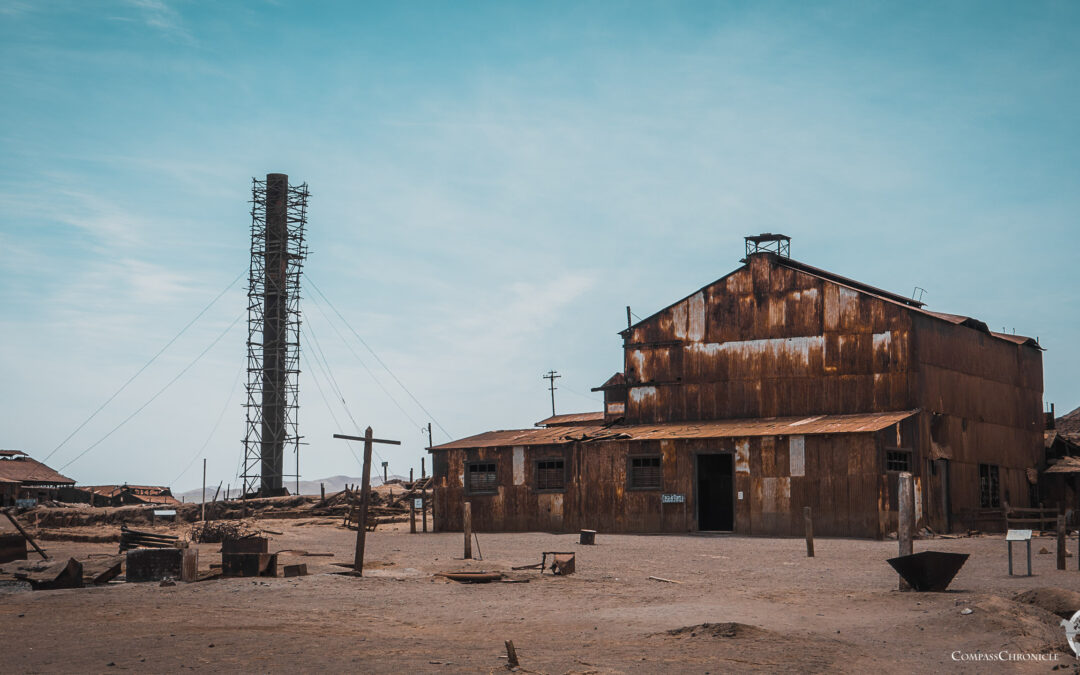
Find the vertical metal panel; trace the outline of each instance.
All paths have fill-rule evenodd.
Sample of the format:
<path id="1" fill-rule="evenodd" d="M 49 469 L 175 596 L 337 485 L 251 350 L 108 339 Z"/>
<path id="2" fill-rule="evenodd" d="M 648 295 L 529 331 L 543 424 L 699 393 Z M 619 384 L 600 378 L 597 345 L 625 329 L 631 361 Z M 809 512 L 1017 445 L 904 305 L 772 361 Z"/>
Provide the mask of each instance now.
<path id="1" fill-rule="evenodd" d="M 800 435 L 790 436 L 789 443 L 789 472 L 792 477 L 800 477 L 805 476 L 805 437 Z"/>

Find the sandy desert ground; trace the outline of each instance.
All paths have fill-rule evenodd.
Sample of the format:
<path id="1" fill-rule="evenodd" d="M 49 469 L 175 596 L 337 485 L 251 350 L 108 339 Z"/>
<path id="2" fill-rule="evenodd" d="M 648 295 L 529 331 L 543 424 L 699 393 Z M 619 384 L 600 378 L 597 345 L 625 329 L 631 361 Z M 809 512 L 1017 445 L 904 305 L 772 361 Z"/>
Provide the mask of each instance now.
<path id="1" fill-rule="evenodd" d="M 342 576 L 336 562 L 351 562 L 355 533 L 341 528 L 337 518 L 255 523 L 283 534 L 271 536 L 270 551 L 331 552 L 335 557 L 306 557 L 283 552 L 280 563 L 306 562 L 309 577 L 221 579 L 164 587 L 156 583 L 113 583 L 104 587 L 35 592 L 6 589 L 0 593 L 0 650 L 3 673 L 228 671 L 241 672 L 506 672 L 504 640 L 514 640 L 523 673 L 771 672 L 1078 671 L 1059 618 L 1040 608 L 1011 600 L 1020 592 L 1044 586 L 1080 590 L 1076 558 L 1069 558 L 1069 571 L 1056 571 L 1054 555 L 1034 555 L 1035 577 L 1007 576 L 1006 545 L 1000 536 L 918 541 L 914 547 L 972 554 L 947 593 L 899 593 L 895 574 L 884 561 L 898 551 L 896 541 L 817 539 L 815 558 L 806 558 L 803 540 L 715 536 L 653 536 L 597 535 L 597 546 L 579 546 L 576 535 L 536 533 L 478 535 L 483 560 L 462 561 L 462 533 L 410 534 L 402 524 L 368 534 L 365 578 Z M 561 577 L 510 568 L 538 562 L 542 551 L 576 551 L 577 574 Z M 529 583 L 458 584 L 433 574 L 464 569 L 501 571 Z M 55 557 L 116 552 L 116 543 L 42 542 Z M 1003 654 L 1036 654 L 1040 660 L 1004 663 L 954 660 L 954 654 Z M 220 561 L 218 544 L 199 544 L 201 568 Z M 1035 549 L 1054 546 L 1050 538 L 1035 541 Z M 650 575 L 682 583 L 657 582 Z"/>

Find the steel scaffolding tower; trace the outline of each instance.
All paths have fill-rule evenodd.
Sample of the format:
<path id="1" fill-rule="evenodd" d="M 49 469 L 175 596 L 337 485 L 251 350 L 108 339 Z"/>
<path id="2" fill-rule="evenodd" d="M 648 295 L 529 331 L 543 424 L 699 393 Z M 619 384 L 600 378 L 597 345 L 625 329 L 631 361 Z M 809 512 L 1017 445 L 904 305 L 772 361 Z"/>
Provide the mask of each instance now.
<path id="1" fill-rule="evenodd" d="M 304 241 L 308 192 L 307 183 L 290 187 L 286 174 L 268 174 L 265 181 L 252 179 L 251 240 L 248 304 L 246 431 L 244 441 L 243 486 L 245 495 L 273 496 L 285 493 L 284 478 L 299 476 L 298 390 L 300 327 L 300 279 L 307 249 Z M 296 458 L 297 474 L 284 474 L 285 448 L 292 448 Z"/>

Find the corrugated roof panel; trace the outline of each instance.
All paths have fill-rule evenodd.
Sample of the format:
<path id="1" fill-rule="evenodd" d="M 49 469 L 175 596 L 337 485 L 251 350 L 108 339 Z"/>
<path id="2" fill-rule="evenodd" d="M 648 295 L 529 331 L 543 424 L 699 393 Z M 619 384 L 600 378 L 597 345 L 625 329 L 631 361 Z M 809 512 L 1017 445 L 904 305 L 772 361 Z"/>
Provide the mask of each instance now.
<path id="1" fill-rule="evenodd" d="M 786 435 L 802 435 L 875 432 L 915 415 L 916 410 L 897 412 L 767 418 L 645 425 L 615 425 L 608 427 L 584 426 L 568 426 L 531 429 L 492 431 L 437 446 L 431 450 L 441 450 L 522 445 L 549 445 L 574 442 L 592 442 L 606 440 L 656 440 Z"/>
<path id="2" fill-rule="evenodd" d="M 537 427 L 548 426 L 587 425 L 599 425 L 603 423 L 605 414 L 601 411 L 593 412 L 566 414 L 552 416 L 536 423 Z"/>

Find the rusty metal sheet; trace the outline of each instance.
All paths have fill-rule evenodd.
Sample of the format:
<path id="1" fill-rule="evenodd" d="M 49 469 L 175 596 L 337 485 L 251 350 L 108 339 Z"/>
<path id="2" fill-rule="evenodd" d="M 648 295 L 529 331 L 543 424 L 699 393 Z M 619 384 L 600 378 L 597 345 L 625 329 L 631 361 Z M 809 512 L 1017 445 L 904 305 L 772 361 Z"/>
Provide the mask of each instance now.
<path id="1" fill-rule="evenodd" d="M 615 425 L 601 429 L 585 426 L 492 431 L 433 447 L 434 451 L 453 449 L 556 444 L 578 441 L 591 442 L 607 440 L 649 440 L 707 438 L 734 438 L 760 436 L 865 433 L 875 432 L 915 415 L 918 411 L 908 410 L 899 412 L 750 419 L 647 425 Z"/>
<path id="2" fill-rule="evenodd" d="M 604 418 L 604 411 L 598 411 L 596 412 L 590 412 L 578 413 L 555 415 L 535 423 L 536 427 L 567 426 L 602 425 Z"/>
<path id="3" fill-rule="evenodd" d="M 15 481 L 47 485 L 55 485 L 59 484 L 72 485 L 76 482 L 49 467 L 31 458 L 20 451 L 9 451 L 16 454 L 5 454 L 0 461 L 0 477 Z"/>

